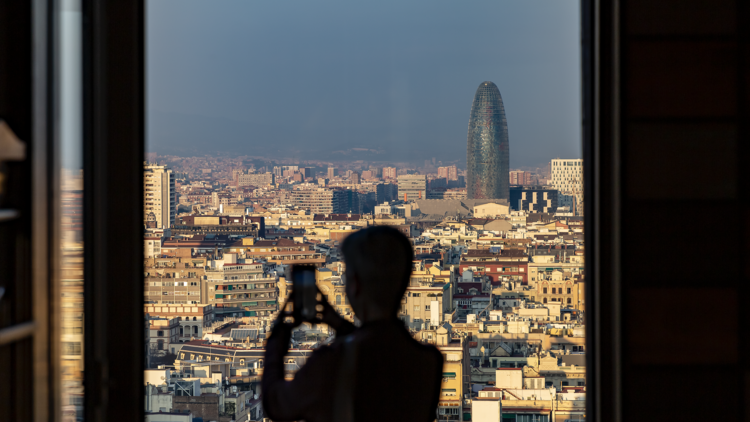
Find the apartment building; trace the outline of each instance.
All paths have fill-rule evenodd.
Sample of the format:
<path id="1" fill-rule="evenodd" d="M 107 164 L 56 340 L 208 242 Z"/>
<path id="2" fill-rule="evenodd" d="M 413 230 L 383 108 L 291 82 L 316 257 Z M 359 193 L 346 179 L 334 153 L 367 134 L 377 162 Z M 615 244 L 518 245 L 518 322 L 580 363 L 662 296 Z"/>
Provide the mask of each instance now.
<path id="1" fill-rule="evenodd" d="M 228 246 L 227 250 L 233 252 L 237 252 L 244 256 L 246 260 L 251 259 L 264 260 L 269 263 L 290 265 L 297 264 L 309 264 L 320 265 L 324 264 L 326 259 L 325 255 L 315 251 L 314 247 L 310 244 L 306 243 L 299 243 L 290 239 L 254 240 L 256 239 L 246 237 Z"/>
<path id="2" fill-rule="evenodd" d="M 207 303 L 214 305 L 215 313 L 220 314 L 230 313 L 235 314 L 239 310 L 246 316 L 266 316 L 278 310 L 278 297 L 276 285 L 277 280 L 275 276 L 267 274 L 262 263 L 228 263 L 206 270 Z"/>
<path id="3" fill-rule="evenodd" d="M 553 271 L 550 277 L 536 283 L 536 301 L 543 303 L 557 302 L 563 307 L 579 309 L 579 305 L 583 298 L 581 294 L 583 292 L 576 280 L 567 272 L 565 278 L 563 272 L 559 271 Z"/>
<path id="4" fill-rule="evenodd" d="M 581 249 L 577 249 L 575 245 L 533 245 L 528 250 L 531 255 L 531 259 L 528 265 L 529 284 L 534 286 L 543 280 L 551 280 L 554 272 L 559 272 L 563 274 L 563 277 L 572 278 L 578 277 L 584 273 L 584 251 Z"/>
<path id="5" fill-rule="evenodd" d="M 290 204 L 301 209 L 307 210 L 315 214 L 346 213 L 349 201 L 345 190 L 336 190 L 321 188 L 316 189 L 300 190 L 290 191 L 286 193 L 286 198 Z"/>
<path id="6" fill-rule="evenodd" d="M 427 198 L 426 190 L 427 186 L 426 175 L 400 175 L 398 178 L 398 198 L 403 201 L 423 199 Z"/>
<path id="7" fill-rule="evenodd" d="M 462 274 L 466 270 L 485 275 L 489 277 L 493 285 L 508 281 L 519 282 L 524 285 L 528 284 L 528 256 L 524 251 L 515 249 L 469 249 L 461 256 L 461 260 L 459 266 L 459 270 Z"/>
<path id="8" fill-rule="evenodd" d="M 177 218 L 172 230 L 172 235 L 190 235 L 203 234 L 226 235 L 258 237 L 263 237 L 265 234 L 265 222 L 263 217 L 244 215 L 237 216 L 219 215 L 192 215 L 182 216 Z"/>
<path id="9" fill-rule="evenodd" d="M 399 316 L 408 327 L 415 329 L 428 329 L 431 327 L 438 326 L 443 323 L 445 313 L 449 312 L 452 306 L 449 294 L 450 284 L 440 283 L 431 283 L 424 285 L 410 285 L 402 298 L 399 310 Z"/>
<path id="10" fill-rule="evenodd" d="M 275 184 L 275 174 L 268 172 L 264 173 L 258 173 L 238 174 L 237 179 L 238 187 L 253 186 L 257 187 L 261 187 Z"/>
<path id="11" fill-rule="evenodd" d="M 509 171 L 509 179 L 510 185 L 531 185 L 533 182 L 533 176 L 531 172 L 525 171 Z"/>
<path id="12" fill-rule="evenodd" d="M 175 178 L 171 169 L 167 166 L 144 163 L 144 222 L 150 219 L 155 222 L 156 228 L 170 228 L 174 222 L 176 214 L 176 201 Z"/>
<path id="13" fill-rule="evenodd" d="M 458 171 L 456 165 L 451 165 L 453 166 L 448 166 L 438 167 L 437 178 L 444 178 L 449 181 L 453 180 L 454 181 L 458 180 Z"/>
<path id="14" fill-rule="evenodd" d="M 572 195 L 575 197 L 575 207 L 576 215 L 582 215 L 583 207 L 583 159 L 553 159 L 550 164 L 551 176 L 551 184 L 563 194 Z"/>
<path id="15" fill-rule="evenodd" d="M 148 316 L 149 328 L 149 350 L 155 351 L 157 353 L 171 351 L 170 345 L 179 344 L 179 338 L 180 318 L 178 317 L 173 318 L 157 317 Z"/>
<path id="16" fill-rule="evenodd" d="M 397 169 L 394 167 L 384 167 L 382 170 L 382 175 L 383 179 L 395 179 L 398 177 L 397 174 Z"/>
<path id="17" fill-rule="evenodd" d="M 172 319 L 179 319 L 179 334 L 177 340 L 180 344 L 195 338 L 199 339 L 203 337 L 204 329 L 212 324 L 214 320 L 214 309 L 212 305 L 204 304 L 193 304 L 188 306 L 180 304 L 144 304 L 144 313 L 152 317 Z"/>
<path id="18" fill-rule="evenodd" d="M 203 280 L 197 277 L 187 278 L 178 278 L 166 277 L 168 278 L 146 276 L 144 279 L 144 299 L 146 304 L 171 304 L 194 305 L 201 303 L 205 303 L 206 297 L 202 292 L 202 286 Z"/>
<path id="19" fill-rule="evenodd" d="M 470 386 L 471 368 L 470 363 L 469 342 L 462 337 L 454 336 L 452 325 L 446 322 L 436 329 L 424 330 L 417 333 L 415 338 L 422 342 L 435 345 L 444 357 L 443 374 L 437 412 L 437 422 L 465 420 L 471 416 L 471 405 L 469 400 L 471 396 Z"/>

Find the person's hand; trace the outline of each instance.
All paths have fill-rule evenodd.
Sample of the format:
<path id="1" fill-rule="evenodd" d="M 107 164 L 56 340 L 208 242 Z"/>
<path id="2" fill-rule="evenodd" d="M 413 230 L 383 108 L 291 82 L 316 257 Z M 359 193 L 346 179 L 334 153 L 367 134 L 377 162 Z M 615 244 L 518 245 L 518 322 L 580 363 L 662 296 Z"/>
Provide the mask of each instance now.
<path id="1" fill-rule="evenodd" d="M 290 331 L 298 326 L 302 323 L 301 318 L 295 317 L 292 311 L 288 311 L 288 305 L 293 304 L 294 292 L 292 291 L 280 309 L 273 325 L 272 330 L 272 335 L 277 332 L 286 331 L 292 332 Z"/>
<path id="2" fill-rule="evenodd" d="M 324 296 L 318 287 L 318 293 L 319 297 L 318 304 L 316 307 L 318 312 L 317 314 L 315 323 L 324 323 L 337 330 L 344 324 L 347 322 L 330 304 L 327 300 L 325 294 Z"/>

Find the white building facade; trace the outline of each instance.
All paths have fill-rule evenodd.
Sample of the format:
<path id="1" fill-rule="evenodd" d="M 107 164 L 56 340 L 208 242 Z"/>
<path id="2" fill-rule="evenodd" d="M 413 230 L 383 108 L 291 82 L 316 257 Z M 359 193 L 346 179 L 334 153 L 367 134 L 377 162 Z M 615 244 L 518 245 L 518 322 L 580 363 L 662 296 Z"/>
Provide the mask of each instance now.
<path id="1" fill-rule="evenodd" d="M 153 213 L 156 221 L 156 228 L 169 228 L 174 224 L 176 213 L 176 202 L 175 179 L 174 174 L 169 167 L 145 163 L 144 166 L 144 221 L 149 221 L 149 214 Z"/>
<path id="2" fill-rule="evenodd" d="M 550 164 L 551 176 L 551 184 L 563 195 L 571 195 L 575 198 L 575 202 L 573 210 L 576 215 L 583 215 L 583 159 L 553 159 Z M 557 206 L 565 206 L 562 203 Z"/>

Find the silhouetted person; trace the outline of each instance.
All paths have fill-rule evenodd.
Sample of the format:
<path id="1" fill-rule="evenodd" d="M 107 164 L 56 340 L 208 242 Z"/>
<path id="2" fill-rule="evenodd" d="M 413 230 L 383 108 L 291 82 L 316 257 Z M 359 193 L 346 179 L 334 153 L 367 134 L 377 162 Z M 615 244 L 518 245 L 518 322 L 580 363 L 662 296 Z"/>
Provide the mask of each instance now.
<path id="1" fill-rule="evenodd" d="M 268 340 L 262 384 L 263 405 L 266 415 L 274 421 L 341 422 L 392 421 L 418 422 L 435 420 L 444 360 L 436 347 L 422 344 L 413 339 L 396 315 L 410 278 L 413 254 L 409 240 L 395 229 L 383 225 L 361 230 L 348 236 L 342 246 L 346 269 L 346 293 L 355 314 L 362 323 L 359 328 L 340 317 L 323 296 L 321 321 L 336 329 L 336 340 L 329 346 L 324 346 L 314 351 L 308 360 L 291 381 L 284 381 L 284 361 L 293 328 L 302 322 L 284 323 L 284 307 Z"/>

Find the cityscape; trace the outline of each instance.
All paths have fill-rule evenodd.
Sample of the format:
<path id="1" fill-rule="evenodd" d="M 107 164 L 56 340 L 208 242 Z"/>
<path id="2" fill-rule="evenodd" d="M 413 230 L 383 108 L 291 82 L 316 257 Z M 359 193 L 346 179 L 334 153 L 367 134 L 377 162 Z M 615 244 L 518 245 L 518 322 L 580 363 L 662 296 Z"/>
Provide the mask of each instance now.
<path id="1" fill-rule="evenodd" d="M 345 291 L 345 265 L 339 247 L 348 235 L 364 227 L 390 225 L 409 237 L 414 253 L 411 278 L 397 315 L 416 341 L 437 346 L 445 360 L 436 421 L 585 421 L 585 293 L 583 225 L 582 159 L 551 158 L 545 167 L 526 169 L 509 169 L 510 141 L 500 90 L 488 80 L 477 88 L 469 119 L 466 169 L 425 155 L 416 163 L 401 162 L 304 160 L 295 157 L 147 155 L 144 165 L 144 339 L 147 356 L 145 402 L 146 417 L 170 414 L 170 420 L 261 421 L 265 419 L 260 384 L 264 369 L 265 344 L 275 319 L 291 290 L 290 270 L 292 265 L 309 264 L 316 266 L 316 283 L 327 301 L 346 319 L 357 323 Z M 303 324 L 294 330 L 284 366 L 290 379 L 316 349 L 334 341 L 335 331 L 324 325 Z M 80 370 L 81 329 L 68 326 L 71 370 L 66 373 L 72 383 Z M 75 188 L 68 199 L 75 204 Z"/>

